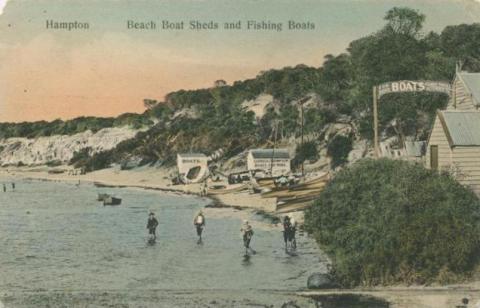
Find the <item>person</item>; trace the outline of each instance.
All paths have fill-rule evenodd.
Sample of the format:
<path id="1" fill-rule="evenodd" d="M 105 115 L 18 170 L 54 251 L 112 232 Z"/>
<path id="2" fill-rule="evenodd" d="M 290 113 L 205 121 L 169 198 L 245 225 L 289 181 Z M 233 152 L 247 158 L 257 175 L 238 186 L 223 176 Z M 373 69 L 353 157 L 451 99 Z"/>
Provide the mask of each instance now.
<path id="1" fill-rule="evenodd" d="M 283 220 L 283 232 L 285 245 L 285 249 L 287 249 L 287 244 L 290 239 L 291 229 L 291 225 L 290 218 L 286 215 Z"/>
<path id="2" fill-rule="evenodd" d="M 3 184 L 3 191 L 6 192 L 6 186 L 7 185 Z"/>
<path id="3" fill-rule="evenodd" d="M 294 249 L 296 249 L 296 232 L 297 224 L 293 216 L 291 216 L 290 219 L 290 223 L 291 227 L 290 232 L 290 240 L 292 243 L 293 250 Z"/>
<path id="4" fill-rule="evenodd" d="M 12 190 L 15 190 L 15 184 L 13 181 L 11 184 L 12 186 Z"/>
<path id="5" fill-rule="evenodd" d="M 254 232 L 252 227 L 249 223 L 248 220 L 244 220 L 244 223 L 240 231 L 243 232 L 243 238 L 244 246 L 246 250 L 246 254 L 248 254 L 248 252 L 251 248 L 250 247 L 250 242 Z"/>
<path id="6" fill-rule="evenodd" d="M 149 213 L 149 217 L 147 223 L 147 229 L 149 230 L 149 234 L 152 240 L 156 240 L 156 227 L 158 226 L 158 222 L 156 218 L 155 219 L 155 215 L 152 211 Z"/>
<path id="7" fill-rule="evenodd" d="M 202 241 L 202 235 L 203 229 L 205 226 L 205 218 L 203 212 L 200 210 L 194 219 L 194 225 L 196 228 L 197 234 L 199 238 L 198 243 L 201 243 Z"/>

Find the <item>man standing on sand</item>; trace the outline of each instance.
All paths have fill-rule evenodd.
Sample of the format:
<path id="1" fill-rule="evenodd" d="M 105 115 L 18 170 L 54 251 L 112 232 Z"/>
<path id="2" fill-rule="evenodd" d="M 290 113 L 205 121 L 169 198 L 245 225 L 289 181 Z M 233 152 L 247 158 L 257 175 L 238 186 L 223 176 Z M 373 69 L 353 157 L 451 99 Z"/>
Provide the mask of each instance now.
<path id="1" fill-rule="evenodd" d="M 156 227 L 158 226 L 158 222 L 153 212 L 152 211 L 149 213 L 149 217 L 147 223 L 147 229 L 149 230 L 149 234 L 151 237 L 153 236 L 152 240 L 156 240 Z"/>

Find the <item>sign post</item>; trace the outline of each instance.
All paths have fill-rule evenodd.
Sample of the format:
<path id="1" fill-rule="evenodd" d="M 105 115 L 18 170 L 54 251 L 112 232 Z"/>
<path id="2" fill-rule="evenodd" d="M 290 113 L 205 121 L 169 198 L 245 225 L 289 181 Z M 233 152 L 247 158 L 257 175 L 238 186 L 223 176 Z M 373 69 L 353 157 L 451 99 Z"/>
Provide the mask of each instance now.
<path id="1" fill-rule="evenodd" d="M 373 126 L 374 130 L 374 145 L 375 157 L 380 158 L 379 136 L 378 127 L 378 102 L 382 96 L 387 94 L 394 93 L 419 92 L 438 92 L 445 93 L 449 95 L 451 94 L 451 84 L 447 82 L 437 81 L 412 81 L 404 80 L 402 81 L 397 81 L 384 83 L 373 87 L 373 110 L 374 122 Z"/>

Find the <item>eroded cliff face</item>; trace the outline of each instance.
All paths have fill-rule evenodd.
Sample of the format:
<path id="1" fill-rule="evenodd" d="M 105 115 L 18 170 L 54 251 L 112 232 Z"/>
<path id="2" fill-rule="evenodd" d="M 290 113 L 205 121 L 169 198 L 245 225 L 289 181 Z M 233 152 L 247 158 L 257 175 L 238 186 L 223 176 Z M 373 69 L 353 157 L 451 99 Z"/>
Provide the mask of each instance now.
<path id="1" fill-rule="evenodd" d="M 53 161 L 68 162 L 73 156 L 74 152 L 78 151 L 85 148 L 91 148 L 93 153 L 114 148 L 120 142 L 134 137 L 139 130 L 135 130 L 127 127 L 116 127 L 112 128 L 105 128 L 95 133 L 88 131 L 73 135 L 58 135 L 47 137 L 40 137 L 35 139 L 19 138 L 12 138 L 0 140 L 0 166 L 23 164 L 28 165 L 39 165 L 46 164 Z"/>

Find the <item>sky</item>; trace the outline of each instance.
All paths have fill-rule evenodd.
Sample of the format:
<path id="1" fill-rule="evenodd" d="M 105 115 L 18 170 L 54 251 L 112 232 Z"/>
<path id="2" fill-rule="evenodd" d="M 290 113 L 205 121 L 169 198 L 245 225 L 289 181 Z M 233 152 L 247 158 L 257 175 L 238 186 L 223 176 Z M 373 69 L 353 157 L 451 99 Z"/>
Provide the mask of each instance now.
<path id="1" fill-rule="evenodd" d="M 325 55 L 343 53 L 351 41 L 375 32 L 383 26 L 385 12 L 395 6 L 407 6 L 418 10 L 426 15 L 425 31 L 440 31 L 447 25 L 480 22 L 480 0 L 234 0 L 8 0 L 0 0 L 0 48 L 0 122 L 13 122 L 60 119 L 68 119 L 80 116 L 113 116 L 126 112 L 143 112 L 143 98 L 162 100 L 170 91 L 210 87 L 217 78 L 229 82 L 255 77 L 262 70 L 304 64 L 318 67 L 322 65 Z M 189 23 L 196 20 L 203 22 L 218 22 L 218 30 L 161 30 L 162 21 Z M 89 23 L 89 30 L 46 29 L 47 21 Z M 283 23 L 283 31 L 265 30 L 248 30 L 244 27 L 249 20 L 258 22 Z M 126 29 L 128 20 L 136 22 L 156 22 L 157 30 Z M 315 24 L 314 30 L 289 30 L 284 27 L 291 21 Z M 242 22 L 242 30 L 222 29 L 224 22 Z"/>

